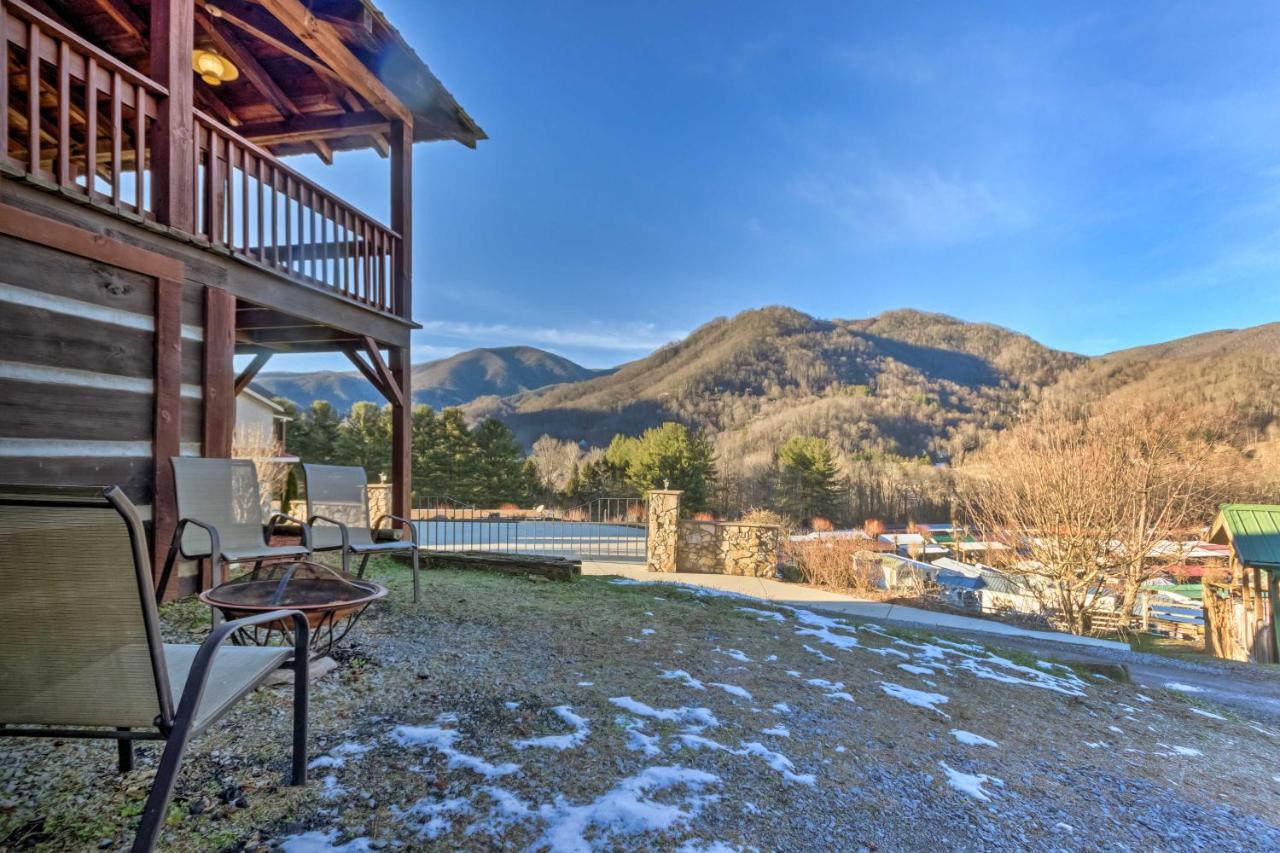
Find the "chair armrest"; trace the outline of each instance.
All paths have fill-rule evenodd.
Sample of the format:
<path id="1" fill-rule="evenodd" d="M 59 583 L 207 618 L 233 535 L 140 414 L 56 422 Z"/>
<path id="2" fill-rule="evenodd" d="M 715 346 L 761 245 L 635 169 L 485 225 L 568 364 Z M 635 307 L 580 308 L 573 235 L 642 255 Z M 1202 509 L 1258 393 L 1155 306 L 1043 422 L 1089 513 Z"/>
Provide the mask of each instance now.
<path id="1" fill-rule="evenodd" d="M 221 555 L 220 536 L 215 526 L 193 517 L 183 517 L 178 521 L 175 533 L 182 556 L 187 559 L 196 559 L 205 558 L 216 559 Z M 204 529 L 210 537 L 211 546 L 209 554 L 188 554 L 182 546 L 181 531 L 188 523 Z"/>
<path id="2" fill-rule="evenodd" d="M 377 519 L 373 525 L 374 529 L 379 528 L 384 520 L 390 520 L 398 522 L 408 530 L 411 541 L 415 547 L 418 547 L 418 535 L 416 526 L 408 520 L 402 517 L 390 514 L 384 514 Z"/>
<path id="3" fill-rule="evenodd" d="M 310 626 L 304 614 L 297 610 L 282 609 L 225 622 L 215 627 L 201 644 L 193 660 L 172 725 L 176 728 L 180 725 L 188 725 L 193 721 L 208 680 L 214 658 L 228 638 L 239 628 L 291 618 L 294 624 L 294 647 L 293 662 L 295 670 L 309 665 Z"/>
<path id="4" fill-rule="evenodd" d="M 308 521 L 308 526 L 313 527 L 316 521 L 322 521 L 335 526 L 339 529 L 342 547 L 344 551 L 349 550 L 349 533 L 347 525 L 332 518 L 317 514 L 310 517 Z"/>
<path id="5" fill-rule="evenodd" d="M 281 519 L 289 521 L 299 525 L 302 532 L 302 544 L 309 552 L 312 547 L 312 539 L 310 525 L 306 522 L 282 512 L 275 512 L 268 518 L 267 533 L 268 540 L 273 535 L 276 521 Z"/>

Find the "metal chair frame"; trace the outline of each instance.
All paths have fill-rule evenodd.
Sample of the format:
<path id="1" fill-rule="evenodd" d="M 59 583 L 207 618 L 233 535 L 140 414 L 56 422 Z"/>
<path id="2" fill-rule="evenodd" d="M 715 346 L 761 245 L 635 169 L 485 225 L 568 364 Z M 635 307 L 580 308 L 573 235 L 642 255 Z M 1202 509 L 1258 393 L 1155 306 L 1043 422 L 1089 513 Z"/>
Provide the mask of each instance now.
<path id="1" fill-rule="evenodd" d="M 88 497 L 99 496 L 119 513 L 128 530 L 133 552 L 133 567 L 137 577 L 153 674 L 156 680 L 158 711 L 152 730 L 123 727 L 82 728 L 0 725 L 0 736 L 23 737 L 116 739 L 119 770 L 124 773 L 133 769 L 135 740 L 161 740 L 165 742 L 154 782 L 144 808 L 132 849 L 136 853 L 152 851 L 157 841 L 176 783 L 177 774 L 189 740 L 211 727 L 221 717 L 221 713 L 194 725 L 215 658 L 226 640 L 242 628 L 288 618 L 294 623 L 294 649 L 307 649 L 310 629 L 306 617 L 300 611 L 282 609 L 224 623 L 215 627 L 196 652 L 176 709 L 164 656 L 160 627 L 151 586 L 151 574 L 144 529 L 136 510 L 117 486 L 100 490 L 39 488 L 41 494 L 65 493 L 66 501 L 41 500 L 40 506 L 84 507 Z M 294 653 L 288 665 L 294 672 L 291 785 L 305 786 L 307 777 L 307 738 L 309 694 L 309 655 Z M 268 677 L 270 670 L 244 689 L 228 708 Z M 22 491 L 37 491 L 27 487 L 4 487 L 7 496 Z M 22 501 L 6 496 L 0 502 L 11 504 Z"/>

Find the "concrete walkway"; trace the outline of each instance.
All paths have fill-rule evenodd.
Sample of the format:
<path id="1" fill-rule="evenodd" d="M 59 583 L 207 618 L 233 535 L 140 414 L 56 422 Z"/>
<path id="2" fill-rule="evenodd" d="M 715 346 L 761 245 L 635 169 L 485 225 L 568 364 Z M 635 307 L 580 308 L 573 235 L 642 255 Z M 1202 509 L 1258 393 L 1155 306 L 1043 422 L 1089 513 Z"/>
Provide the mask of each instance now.
<path id="1" fill-rule="evenodd" d="M 649 582 L 680 583 L 744 595 L 772 603 L 821 610 L 864 619 L 880 620 L 942 630 L 947 629 L 1128 652 L 1128 645 L 1119 642 L 1055 632 L 1029 630 L 999 622 L 861 599 L 849 595 L 771 579 L 698 573 L 649 573 L 641 562 L 583 560 L 582 567 L 583 575 L 618 576 Z"/>

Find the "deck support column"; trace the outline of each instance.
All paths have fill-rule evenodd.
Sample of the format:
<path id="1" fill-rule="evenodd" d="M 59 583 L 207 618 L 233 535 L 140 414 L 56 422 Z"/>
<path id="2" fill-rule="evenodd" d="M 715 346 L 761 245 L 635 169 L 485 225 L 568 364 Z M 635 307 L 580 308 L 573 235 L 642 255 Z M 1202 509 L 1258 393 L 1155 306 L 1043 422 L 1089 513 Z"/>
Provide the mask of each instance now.
<path id="1" fill-rule="evenodd" d="M 392 400 L 391 406 L 392 426 L 392 493 L 391 498 L 392 514 L 405 518 L 410 518 L 412 485 L 411 443 L 412 407 L 410 392 L 410 379 L 411 367 L 408 347 L 391 347 L 389 353 L 389 365 L 394 381 L 399 389 L 402 403 Z"/>
<path id="2" fill-rule="evenodd" d="M 189 233 L 195 233 L 195 169 L 194 76 L 191 66 L 194 43 L 194 4 L 189 0 L 150 0 L 150 76 L 169 91 L 158 107 L 157 119 L 153 126 L 151 171 L 154 209 L 157 221 Z"/>
<path id="3" fill-rule="evenodd" d="M 180 453 L 180 431 L 182 356 L 181 321 L 181 281 L 157 278 L 155 291 L 154 398 L 152 538 L 152 557 L 153 581 L 157 583 L 176 524 L 176 495 L 170 459 Z"/>
<path id="4" fill-rule="evenodd" d="M 206 287 L 205 294 L 204 361 L 203 376 L 203 412 L 202 455 L 207 458 L 229 458 L 232 450 L 232 435 L 235 421 L 234 364 L 235 330 L 235 296 L 228 291 L 213 287 Z"/>
<path id="5" fill-rule="evenodd" d="M 390 129 L 390 227 L 401 237 L 396 243 L 394 258 L 393 307 L 399 317 L 412 319 L 412 188 L 413 176 L 412 163 L 413 129 L 411 122 L 394 120 Z M 405 347 L 391 347 L 389 353 L 389 365 L 401 402 L 392 402 L 393 431 L 392 440 L 392 513 L 410 519 L 412 489 L 411 448 L 411 366 L 409 349 Z"/>

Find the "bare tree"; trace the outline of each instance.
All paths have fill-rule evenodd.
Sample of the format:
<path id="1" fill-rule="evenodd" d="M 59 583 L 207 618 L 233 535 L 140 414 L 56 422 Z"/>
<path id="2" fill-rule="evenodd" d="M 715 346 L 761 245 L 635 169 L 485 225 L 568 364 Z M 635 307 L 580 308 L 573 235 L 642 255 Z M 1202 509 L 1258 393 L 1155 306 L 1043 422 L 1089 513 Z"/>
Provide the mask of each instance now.
<path id="1" fill-rule="evenodd" d="M 1022 576 L 1046 609 L 1058 611 L 1073 634 L 1087 631 L 1091 616 L 1102 607 L 1130 614 L 1140 587 L 1157 568 L 1149 558 L 1154 545 L 1205 523 L 1221 491 L 1221 446 L 1216 437 L 1172 407 L 1141 405 L 1128 407 L 1110 406 L 1089 411 L 1049 408 L 1005 434 L 985 454 L 985 461 L 967 484 L 962 499 L 966 518 L 988 538 L 1011 546 L 993 557 L 1010 573 Z"/>
<path id="2" fill-rule="evenodd" d="M 241 426 L 234 429 L 232 443 L 232 458 L 251 460 L 254 464 L 261 489 L 262 512 L 269 512 L 273 498 L 278 497 L 283 500 L 286 481 L 294 459 L 287 456 L 282 442 L 275 438 L 269 428 Z M 287 507 L 281 508 L 287 512 Z"/>
<path id="3" fill-rule="evenodd" d="M 548 435 L 543 435 L 533 443 L 528 459 L 532 461 L 540 479 L 547 487 L 556 492 L 562 492 L 572 479 L 574 470 L 582 461 L 583 453 L 578 444 L 572 441 L 560 440 Z"/>

